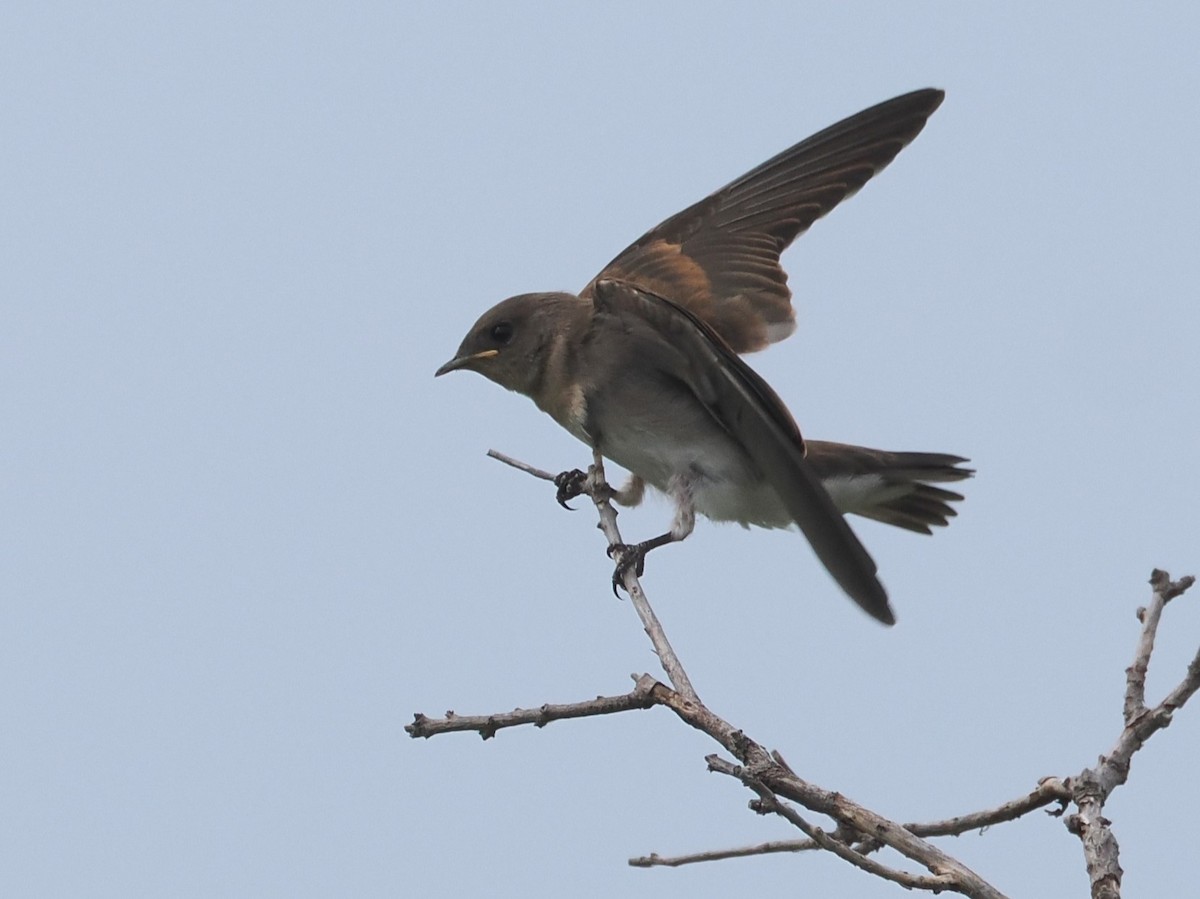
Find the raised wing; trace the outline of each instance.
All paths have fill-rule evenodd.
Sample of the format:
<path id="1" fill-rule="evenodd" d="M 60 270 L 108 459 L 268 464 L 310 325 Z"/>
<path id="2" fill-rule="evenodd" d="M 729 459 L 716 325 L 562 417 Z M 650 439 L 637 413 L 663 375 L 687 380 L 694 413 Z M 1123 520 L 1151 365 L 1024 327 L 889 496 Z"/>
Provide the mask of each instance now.
<path id="1" fill-rule="evenodd" d="M 863 186 L 917 136 L 945 96 L 941 90 L 923 89 L 881 103 L 846 119 L 798 143 L 713 194 L 658 225 L 617 256 L 580 294 L 590 300 L 600 279 L 621 280 L 673 301 L 709 326 L 737 353 L 751 352 L 790 335 L 796 329 L 786 274 L 780 264 L 780 254 L 809 226 Z"/>
<path id="2" fill-rule="evenodd" d="M 680 370 L 671 372 L 689 387 L 721 425 L 735 436 L 781 499 L 822 563 L 845 592 L 873 617 L 889 625 L 895 622 L 885 591 L 876 576 L 876 565 L 839 512 L 806 459 L 800 432 L 786 407 L 767 383 L 735 354 L 715 331 L 690 310 L 670 300 L 622 282 L 605 279 L 595 282 L 592 299 L 598 314 L 635 315 L 647 322 L 680 351 L 675 355 Z"/>

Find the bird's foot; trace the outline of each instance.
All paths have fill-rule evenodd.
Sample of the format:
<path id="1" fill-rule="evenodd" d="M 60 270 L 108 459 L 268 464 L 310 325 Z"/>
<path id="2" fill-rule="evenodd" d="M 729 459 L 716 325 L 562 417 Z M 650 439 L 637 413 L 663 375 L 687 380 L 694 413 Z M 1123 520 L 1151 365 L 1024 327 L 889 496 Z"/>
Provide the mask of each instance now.
<path id="1" fill-rule="evenodd" d="M 575 510 L 567 504 L 568 500 L 575 498 L 582 494 L 588 477 L 587 473 L 577 469 L 562 472 L 556 476 L 553 481 L 557 489 L 556 500 L 565 509 L 573 511 Z"/>
<path id="2" fill-rule="evenodd" d="M 614 595 L 619 597 L 618 588 L 625 589 L 624 579 L 626 574 L 632 569 L 639 578 L 644 574 L 645 556 L 649 547 L 644 543 L 632 545 L 617 543 L 609 546 L 607 553 L 609 557 L 615 559 L 616 564 L 612 578 L 612 586 Z"/>

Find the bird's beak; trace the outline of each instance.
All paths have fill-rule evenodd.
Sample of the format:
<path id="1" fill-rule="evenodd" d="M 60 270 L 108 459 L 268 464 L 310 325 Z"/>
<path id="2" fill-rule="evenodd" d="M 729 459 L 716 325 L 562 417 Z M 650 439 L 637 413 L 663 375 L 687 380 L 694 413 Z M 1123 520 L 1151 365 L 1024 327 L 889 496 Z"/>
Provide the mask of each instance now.
<path id="1" fill-rule="evenodd" d="M 440 367 L 435 373 L 435 378 L 444 374 L 458 369 L 471 367 L 474 362 L 493 357 L 499 354 L 499 350 L 494 349 L 491 349 L 472 354 L 459 356 L 449 361 Z"/>

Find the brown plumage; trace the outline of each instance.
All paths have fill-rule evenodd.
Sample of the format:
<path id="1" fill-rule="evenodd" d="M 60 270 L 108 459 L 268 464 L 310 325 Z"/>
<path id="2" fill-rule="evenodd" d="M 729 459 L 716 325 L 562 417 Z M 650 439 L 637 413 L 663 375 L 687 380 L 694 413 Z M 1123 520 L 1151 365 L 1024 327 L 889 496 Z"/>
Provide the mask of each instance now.
<path id="1" fill-rule="evenodd" d="M 814 134 L 650 230 L 613 259 L 579 295 L 592 300 L 596 282 L 603 279 L 624 281 L 683 306 L 709 324 L 737 354 L 756 351 L 791 334 L 795 328 L 790 288 L 779 258 L 792 241 L 888 165 L 903 148 L 917 136 L 945 96 L 941 90 L 924 89 L 881 103 Z"/>
<path id="2" fill-rule="evenodd" d="M 873 561 L 842 516 L 851 512 L 921 533 L 946 524 L 960 495 L 934 485 L 971 476 L 959 456 L 892 452 L 806 440 L 776 392 L 738 356 L 790 335 L 795 321 L 780 255 L 792 240 L 887 165 L 920 132 L 944 94 L 927 88 L 867 109 L 801 142 L 655 228 L 620 254 L 577 296 L 566 293 L 525 294 L 505 300 L 483 315 L 464 338 L 455 357 L 436 372 L 468 368 L 527 396 L 575 436 L 630 471 L 634 477 L 617 499 L 636 504 L 646 482 L 673 497 L 677 515 L 669 532 L 628 549 L 625 560 L 638 565 L 647 550 L 687 537 L 696 515 L 765 527 L 798 526 L 835 580 L 865 611 L 886 624 L 895 621 Z"/>

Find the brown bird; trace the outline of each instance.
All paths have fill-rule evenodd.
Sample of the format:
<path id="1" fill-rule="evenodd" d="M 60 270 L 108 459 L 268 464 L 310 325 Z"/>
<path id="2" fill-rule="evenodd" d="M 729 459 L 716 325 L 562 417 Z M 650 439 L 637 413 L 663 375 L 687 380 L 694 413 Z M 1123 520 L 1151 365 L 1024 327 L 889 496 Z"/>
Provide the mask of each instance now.
<path id="1" fill-rule="evenodd" d="M 934 485 L 972 476 L 964 458 L 948 454 L 891 452 L 805 439 L 779 396 L 739 356 L 789 336 L 795 329 L 791 295 L 779 256 L 809 226 L 863 186 L 919 134 L 945 94 L 927 88 L 883 102 L 811 136 L 651 230 L 615 258 L 578 296 L 562 292 L 527 294 L 505 299 L 474 324 L 454 356 L 436 374 L 467 368 L 528 397 L 573 435 L 631 472 L 630 482 L 615 494 L 618 503 L 637 505 L 647 483 L 674 499 L 675 515 L 670 531 L 623 550 L 614 580 L 631 564 L 640 570 L 647 551 L 690 535 L 697 512 L 711 519 L 777 529 L 796 523 L 834 579 L 868 613 L 888 625 L 895 620 L 872 559 L 842 516 L 853 513 L 921 533 L 947 524 L 961 495 Z"/>

